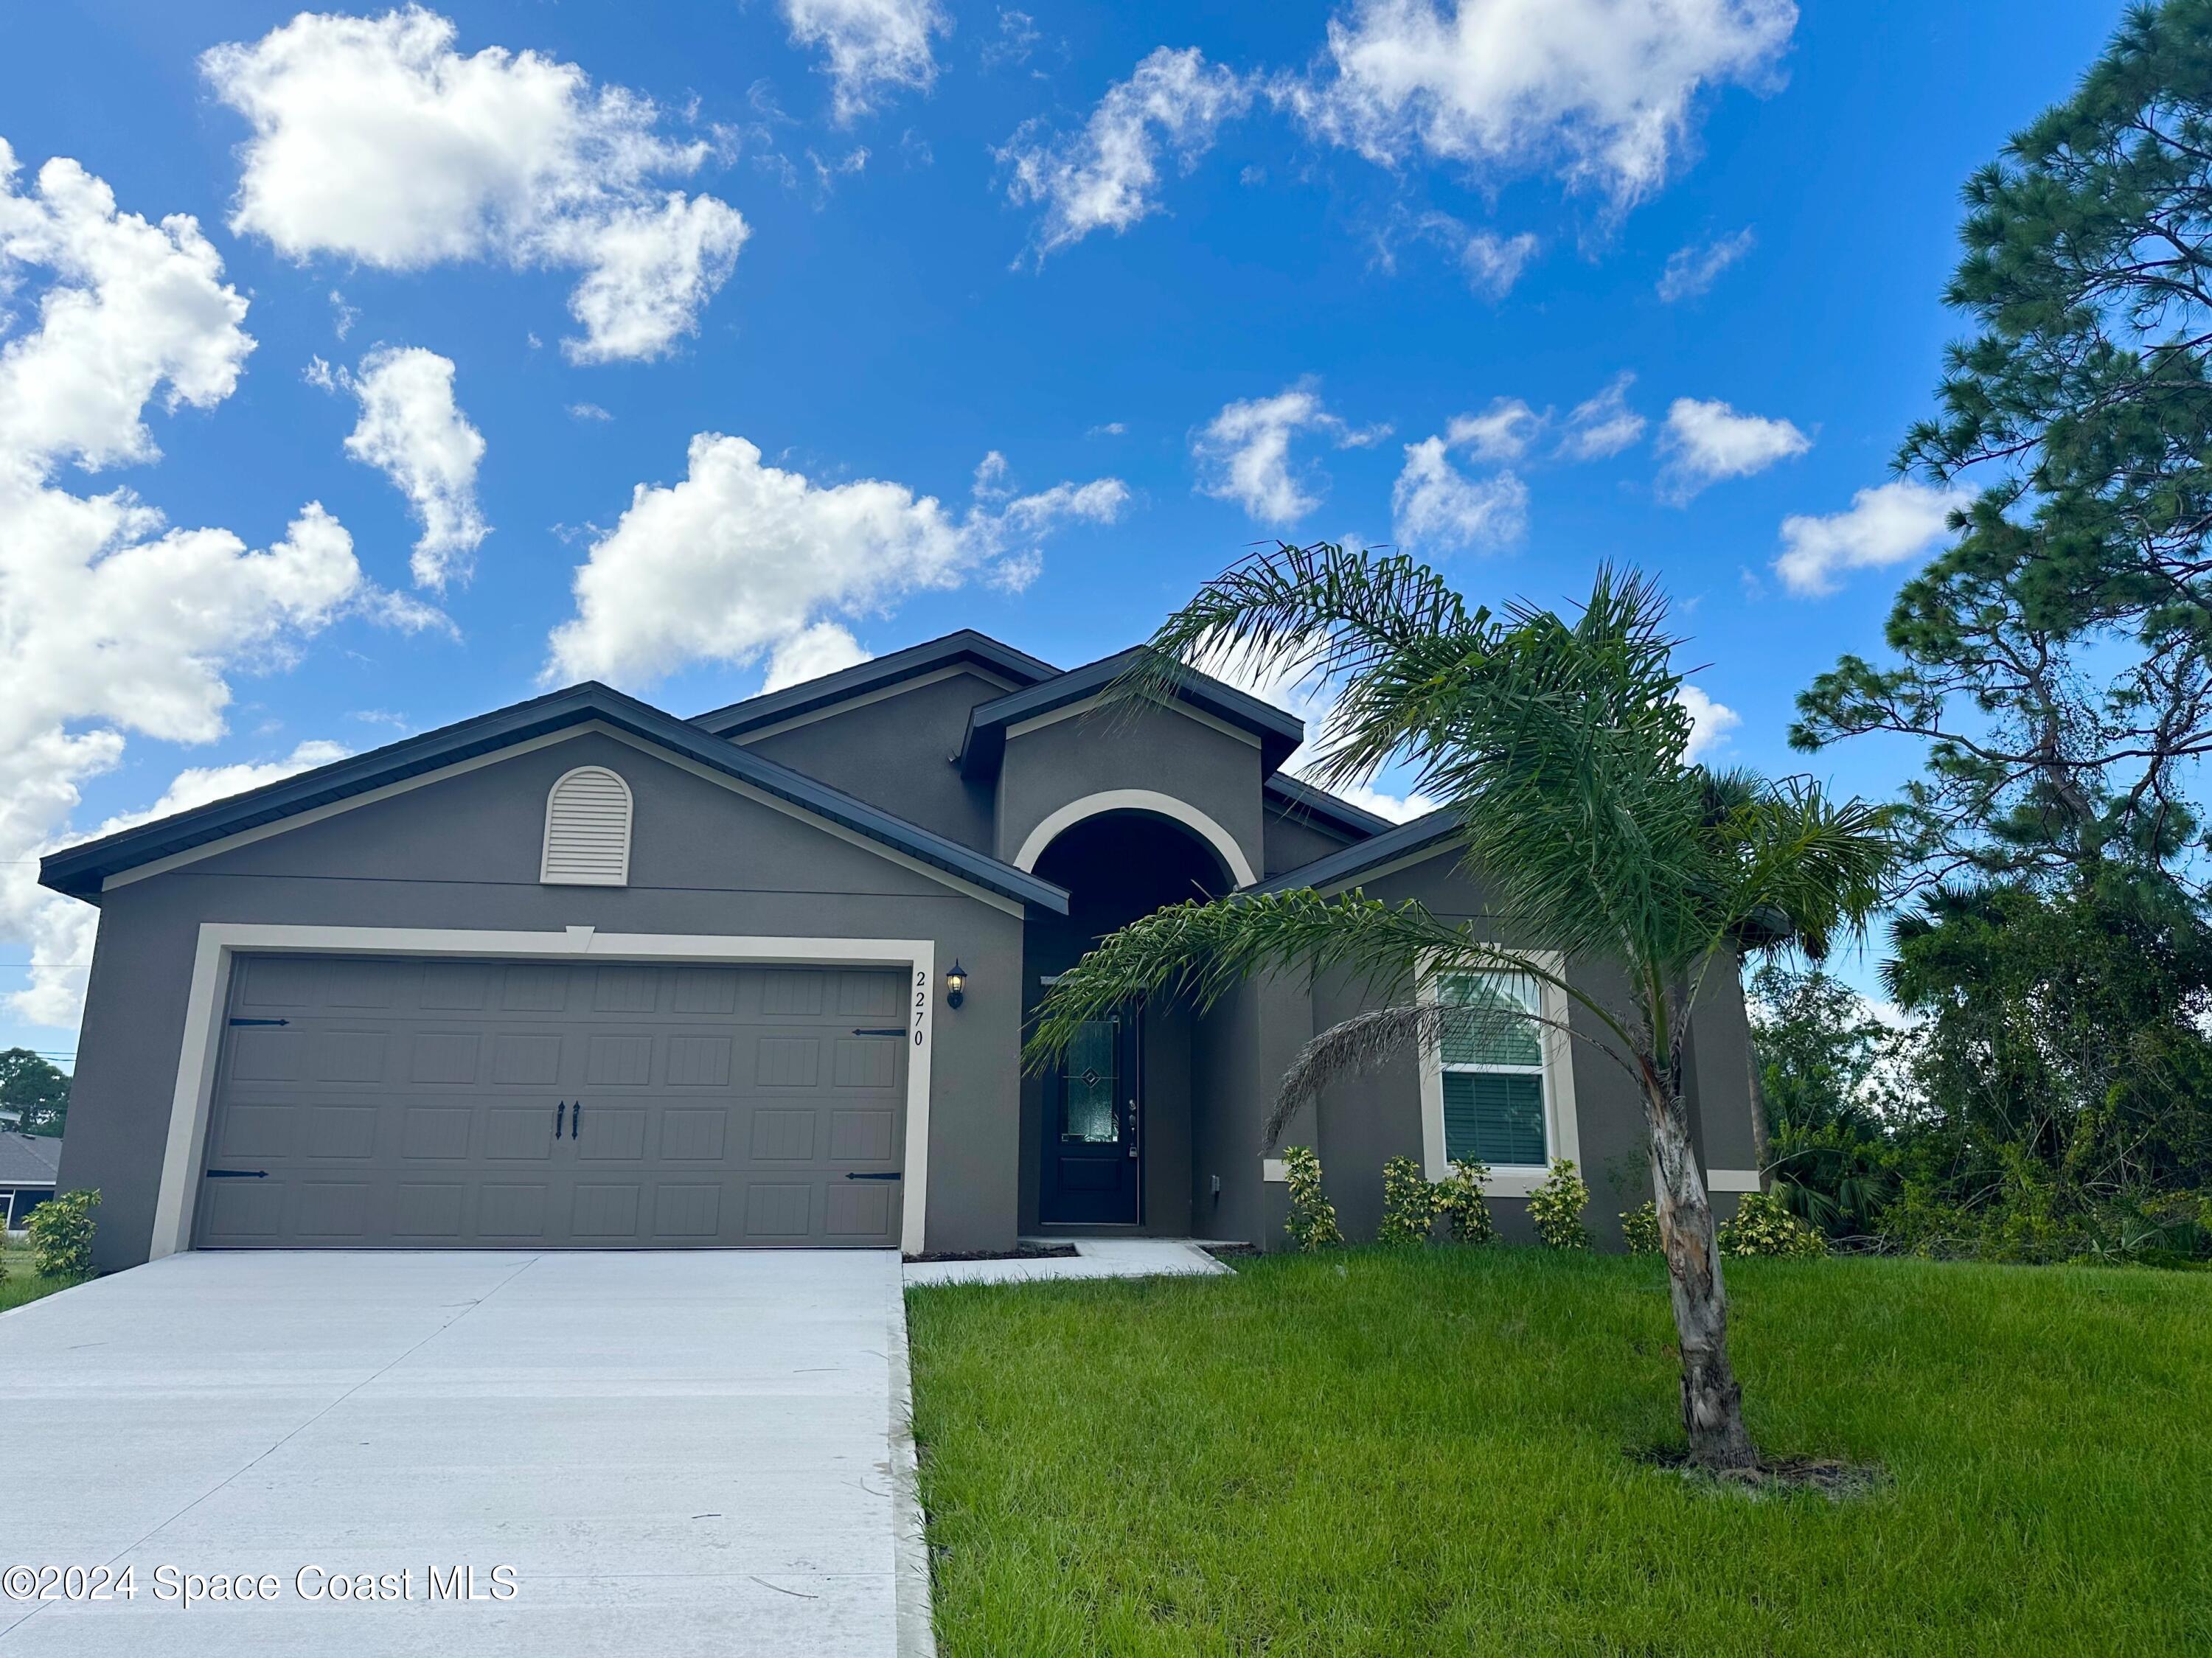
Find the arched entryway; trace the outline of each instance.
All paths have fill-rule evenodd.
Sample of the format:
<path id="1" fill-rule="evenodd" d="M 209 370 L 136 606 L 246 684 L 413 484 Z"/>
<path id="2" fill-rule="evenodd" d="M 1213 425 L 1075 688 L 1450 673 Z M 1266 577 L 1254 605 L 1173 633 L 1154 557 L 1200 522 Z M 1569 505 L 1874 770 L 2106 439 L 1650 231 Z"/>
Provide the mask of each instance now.
<path id="1" fill-rule="evenodd" d="M 1158 1002 L 1091 1023 L 1048 1073 L 1025 1080 L 1024 1214 L 1039 1230 L 1130 1228 L 1187 1234 L 1190 1211 L 1192 1015 L 1185 1006 Z M 1025 928 L 1025 1011 L 1033 1010 L 1050 982 L 1105 935 L 1166 905 L 1220 896 L 1238 884 L 1222 855 L 1188 824 L 1150 811 L 1110 810 L 1062 828 L 1036 857 L 1033 872 L 1070 892 L 1069 915 L 1035 917 Z"/>

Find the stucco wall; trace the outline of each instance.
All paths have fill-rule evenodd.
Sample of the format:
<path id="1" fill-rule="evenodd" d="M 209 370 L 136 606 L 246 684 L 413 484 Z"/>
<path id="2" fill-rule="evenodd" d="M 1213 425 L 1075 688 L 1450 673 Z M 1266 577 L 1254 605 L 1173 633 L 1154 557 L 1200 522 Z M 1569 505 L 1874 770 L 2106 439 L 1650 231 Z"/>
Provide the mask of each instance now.
<path id="1" fill-rule="evenodd" d="M 917 686 L 902 687 L 890 696 L 846 708 L 766 737 L 741 738 L 748 749 L 979 851 L 993 851 L 993 785 L 963 779 L 955 762 L 972 708 L 1006 694 L 1000 683 L 964 672 Z"/>
<path id="2" fill-rule="evenodd" d="M 1293 1123 L 1281 1144 L 1314 1144 L 1322 1158 L 1325 1187 L 1349 1237 L 1370 1238 L 1382 1216 L 1382 1163 L 1395 1155 L 1422 1159 L 1423 1140 L 1419 1070 L 1413 1054 L 1343 1082 L 1323 1095 L 1316 1120 Z M 1619 1214 L 1650 1196 L 1640 1097 L 1629 1076 L 1578 1036 L 1571 1051 L 1582 1173 L 1592 1189 L 1589 1221 L 1602 1248 L 1620 1247 Z M 1738 976 L 1723 964 L 1710 977 L 1692 1027 L 1693 1120 L 1701 1168 L 1753 1168 L 1744 1010 Z M 1200 1096 L 1216 1121 L 1200 1127 L 1201 1156 L 1218 1143 L 1222 1163 L 1241 1172 L 1231 1125 L 1247 1124 L 1252 1139 L 1297 1043 L 1281 1039 L 1296 1022 L 1279 1011 L 1272 1022 L 1257 1022 L 1250 1008 L 1224 1005 L 1213 1017 L 1220 1029 L 1200 1041 L 1201 1062 L 1214 1068 Z M 1363 884 L 1367 896 L 1393 903 L 1416 898 L 1441 919 L 1455 922 L 1482 917 L 1483 896 L 1446 853 Z M 1310 1031 L 1323 1030 L 1352 1014 L 1395 999 L 1342 974 L 1325 975 L 1311 989 Z M 1267 1212 L 1266 1230 L 1250 1241 L 1278 1248 L 1284 1202 L 1264 1193 L 1226 1194 L 1220 1210 L 1224 1224 Z M 1490 1204 L 1504 1237 L 1533 1242 L 1523 1199 L 1498 1196 Z M 1575 981 L 1603 1000 L 1618 999 L 1620 988 L 1603 970 L 1578 969 Z M 1578 1034 L 1596 1035 L 1595 1023 L 1578 1008 L 1570 1019 Z M 1303 987 L 1278 981 L 1266 991 L 1277 999 L 1303 993 Z M 1735 1196 L 1720 1193 L 1713 1200 L 1721 1217 L 1733 1213 Z M 1541 940 L 1508 941 L 1540 948 Z"/>
<path id="3" fill-rule="evenodd" d="M 1015 1234 L 1019 920 L 1014 915 L 610 737 L 587 733 L 123 886 L 106 895 L 91 978 L 62 1183 L 103 1190 L 99 1261 L 110 1269 L 146 1258 L 199 924 L 203 921 L 552 931 L 586 924 L 609 932 L 935 939 L 939 969 L 932 1079 L 927 1242 L 933 1250 L 1006 1248 Z M 630 886 L 620 889 L 540 886 L 538 880 L 544 797 L 556 777 L 586 762 L 611 766 L 629 780 L 636 801 Z M 977 969 L 963 1009 L 943 1007 L 940 969 L 957 956 Z"/>
<path id="4" fill-rule="evenodd" d="M 1084 797 L 1111 790 L 1139 789 L 1164 794 L 1194 807 L 1223 828 L 1255 872 L 1264 861 L 1259 747 L 1170 708 L 1124 707 L 1066 717 L 1007 740 L 999 784 L 996 856 L 1011 863 L 1037 825 L 1056 810 Z"/>

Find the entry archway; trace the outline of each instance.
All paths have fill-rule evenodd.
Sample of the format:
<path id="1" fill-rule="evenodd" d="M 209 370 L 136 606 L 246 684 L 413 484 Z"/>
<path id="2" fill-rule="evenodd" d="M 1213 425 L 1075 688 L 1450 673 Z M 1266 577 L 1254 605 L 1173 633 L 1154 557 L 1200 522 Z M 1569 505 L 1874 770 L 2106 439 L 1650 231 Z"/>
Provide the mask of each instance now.
<path id="1" fill-rule="evenodd" d="M 1187 802 L 1159 792 L 1142 789 L 1117 789 L 1096 793 L 1067 803 L 1047 817 L 1028 835 L 1013 862 L 1025 872 L 1035 872 L 1038 860 L 1061 834 L 1084 820 L 1110 812 L 1144 812 L 1168 818 L 1195 834 L 1214 849 L 1239 887 L 1253 884 L 1259 878 L 1234 836 L 1213 818 Z"/>

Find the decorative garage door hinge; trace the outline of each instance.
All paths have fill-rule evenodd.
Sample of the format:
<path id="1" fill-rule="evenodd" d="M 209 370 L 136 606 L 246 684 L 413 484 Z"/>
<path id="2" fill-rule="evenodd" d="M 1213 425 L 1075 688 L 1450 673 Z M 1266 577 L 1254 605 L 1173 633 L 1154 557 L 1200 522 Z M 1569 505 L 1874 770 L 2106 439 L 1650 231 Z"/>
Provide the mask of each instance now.
<path id="1" fill-rule="evenodd" d="M 228 1021 L 228 1024 L 234 1027 L 278 1027 L 289 1025 L 289 1018 L 230 1017 Z"/>

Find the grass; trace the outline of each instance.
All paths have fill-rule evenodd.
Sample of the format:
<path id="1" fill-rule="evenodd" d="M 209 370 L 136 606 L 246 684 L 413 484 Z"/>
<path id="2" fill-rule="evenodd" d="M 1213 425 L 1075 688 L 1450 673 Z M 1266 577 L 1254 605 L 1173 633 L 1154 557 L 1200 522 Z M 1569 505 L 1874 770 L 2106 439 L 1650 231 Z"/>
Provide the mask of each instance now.
<path id="1" fill-rule="evenodd" d="M 0 1312 L 20 1306 L 69 1286 L 74 1280 L 66 1278 L 35 1275 L 33 1271 L 31 1252 L 26 1248 L 0 1247 Z"/>
<path id="2" fill-rule="evenodd" d="M 1814 1494 L 1746 1497 L 1651 1467 L 1633 1454 L 1681 1444 L 1663 1274 L 1656 1261 L 1499 1248 L 1264 1258 L 1230 1278 L 925 1289 L 909 1294 L 917 1413 L 944 1658 L 1501 1655 L 2113 1655 L 2212 1651 L 2212 1274 L 1856 1260 L 1730 1263 L 1735 1352 L 1753 1431 L 1766 1454 L 1880 1463 L 1887 1477 L 1869 1494 L 1838 1503 Z"/>

